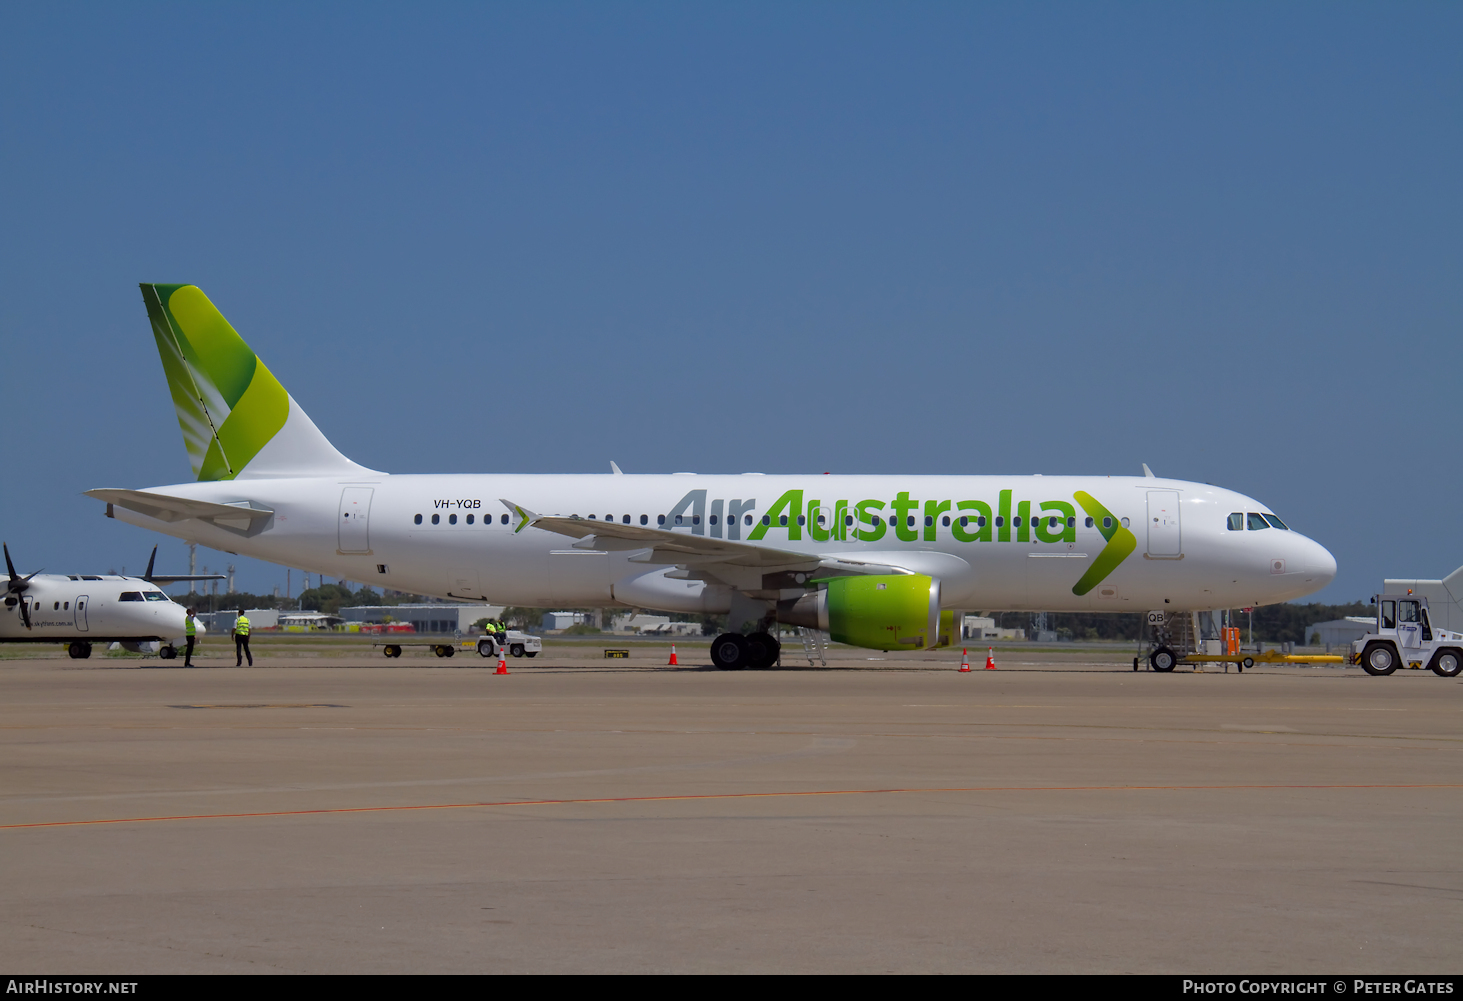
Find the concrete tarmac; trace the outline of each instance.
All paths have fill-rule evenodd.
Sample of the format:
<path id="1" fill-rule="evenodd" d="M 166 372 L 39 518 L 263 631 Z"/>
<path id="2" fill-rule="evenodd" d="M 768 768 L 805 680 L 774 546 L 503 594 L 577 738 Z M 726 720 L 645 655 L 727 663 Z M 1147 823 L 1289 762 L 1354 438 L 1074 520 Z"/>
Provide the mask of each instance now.
<path id="1" fill-rule="evenodd" d="M 889 972 L 1458 973 L 1463 882 L 1456 841 L 1463 812 L 1463 685 L 1426 673 L 1370 679 L 1358 670 L 1285 668 L 1159 675 L 1096 659 L 1003 664 L 1000 671 L 957 674 L 958 654 L 877 661 L 845 654 L 839 668 L 725 673 L 704 668 L 704 648 L 681 648 L 681 670 L 546 654 L 500 678 L 476 658 L 384 660 L 361 654 L 270 667 L 262 644 L 254 668 L 173 669 L 156 660 L 0 661 L 0 857 L 4 857 L 0 962 L 39 973 L 290 972 Z"/>

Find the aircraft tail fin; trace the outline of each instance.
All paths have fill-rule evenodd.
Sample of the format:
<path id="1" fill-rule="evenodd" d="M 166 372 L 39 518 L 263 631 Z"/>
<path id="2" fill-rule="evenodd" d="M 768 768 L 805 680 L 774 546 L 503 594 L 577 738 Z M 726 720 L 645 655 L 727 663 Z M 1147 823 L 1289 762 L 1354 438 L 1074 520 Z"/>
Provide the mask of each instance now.
<path id="1" fill-rule="evenodd" d="M 141 288 L 194 474 L 201 481 L 247 478 L 352 475 L 373 472 L 348 459 L 333 446 L 200 289 L 192 285 L 142 283 Z"/>

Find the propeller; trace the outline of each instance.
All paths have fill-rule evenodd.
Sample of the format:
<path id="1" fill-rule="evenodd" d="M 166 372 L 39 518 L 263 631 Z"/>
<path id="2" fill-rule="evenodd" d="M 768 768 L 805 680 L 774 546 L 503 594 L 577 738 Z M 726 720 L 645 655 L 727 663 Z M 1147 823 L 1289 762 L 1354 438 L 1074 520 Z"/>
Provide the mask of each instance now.
<path id="1" fill-rule="evenodd" d="M 26 577 L 20 577 L 16 571 L 8 550 L 8 546 L 0 542 L 0 548 L 3 548 L 6 565 L 9 577 L 6 588 L 7 595 L 20 595 L 30 588 L 29 581 L 42 571 L 37 571 Z M 21 616 L 25 626 L 28 630 L 32 628 L 27 605 L 23 598 L 19 602 Z"/>

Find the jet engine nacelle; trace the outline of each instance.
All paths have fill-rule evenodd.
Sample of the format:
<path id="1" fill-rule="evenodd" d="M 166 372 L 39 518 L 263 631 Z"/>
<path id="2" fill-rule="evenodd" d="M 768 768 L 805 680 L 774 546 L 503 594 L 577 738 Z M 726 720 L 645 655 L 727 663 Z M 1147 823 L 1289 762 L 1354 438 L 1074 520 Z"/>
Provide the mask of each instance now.
<path id="1" fill-rule="evenodd" d="M 785 623 L 823 630 L 836 642 L 878 650 L 925 649 L 950 644 L 954 626 L 954 612 L 940 610 L 941 581 L 924 574 L 843 576 L 820 581 L 818 590 L 778 605 L 777 619 Z"/>

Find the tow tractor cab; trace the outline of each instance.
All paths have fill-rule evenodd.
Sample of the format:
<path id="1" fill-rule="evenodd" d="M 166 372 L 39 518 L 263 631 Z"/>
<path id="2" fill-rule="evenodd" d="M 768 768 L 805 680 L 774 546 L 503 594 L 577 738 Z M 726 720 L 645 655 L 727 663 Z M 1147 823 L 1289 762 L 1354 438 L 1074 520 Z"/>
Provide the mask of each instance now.
<path id="1" fill-rule="evenodd" d="M 1368 674 L 1379 676 L 1391 674 L 1400 667 L 1415 669 L 1427 668 L 1444 677 L 1456 677 L 1463 668 L 1463 633 L 1435 627 L 1430 616 L 1427 597 L 1408 591 L 1404 593 L 1383 593 L 1371 598 L 1377 613 L 1376 629 L 1353 643 L 1352 662 L 1361 665 Z"/>

